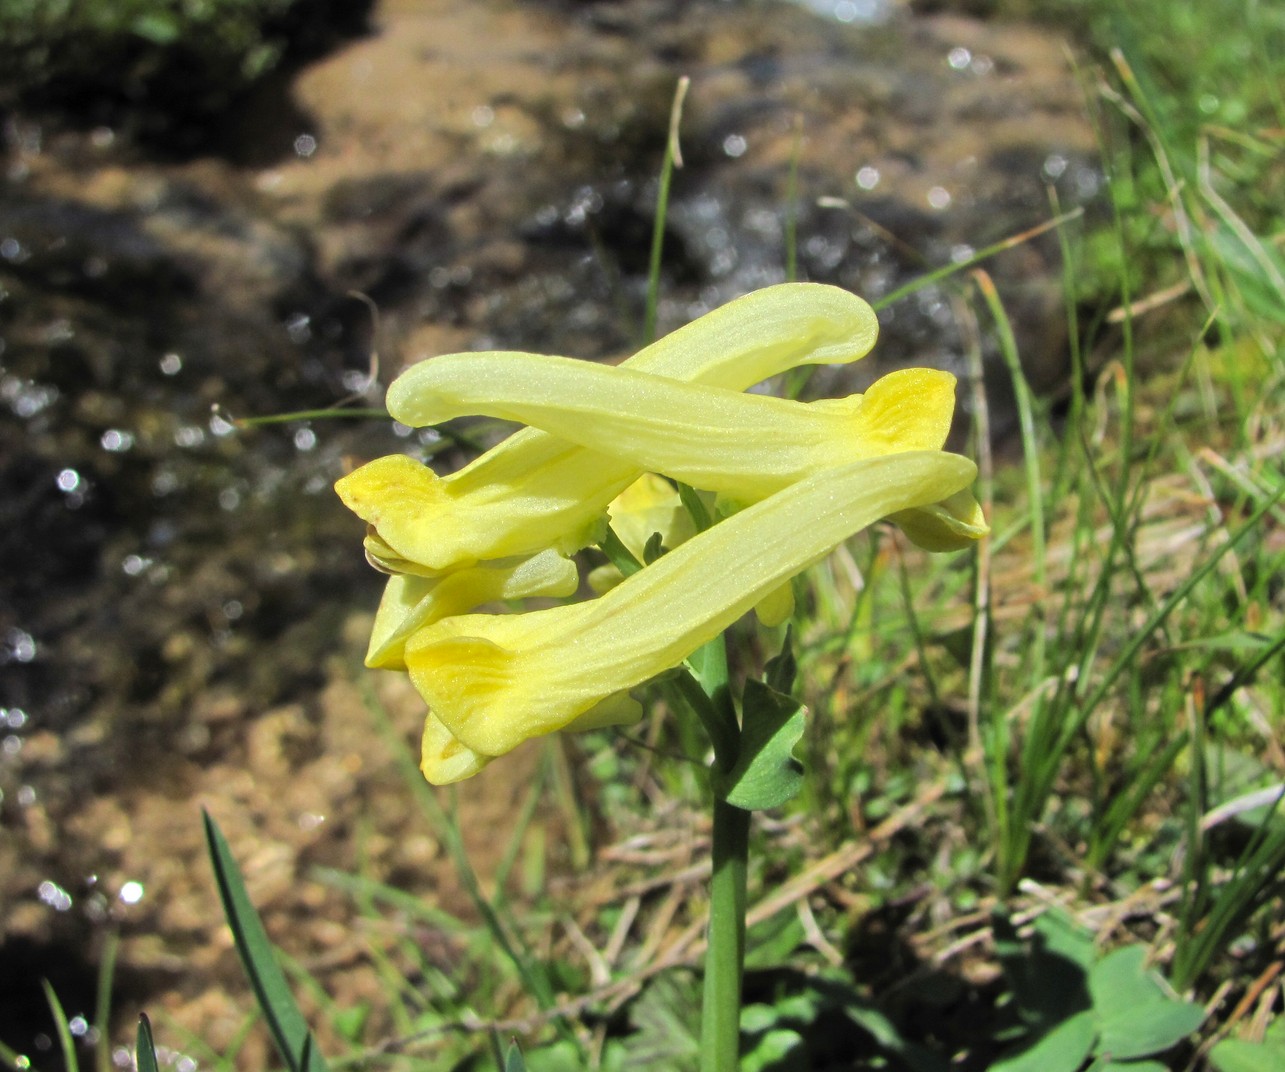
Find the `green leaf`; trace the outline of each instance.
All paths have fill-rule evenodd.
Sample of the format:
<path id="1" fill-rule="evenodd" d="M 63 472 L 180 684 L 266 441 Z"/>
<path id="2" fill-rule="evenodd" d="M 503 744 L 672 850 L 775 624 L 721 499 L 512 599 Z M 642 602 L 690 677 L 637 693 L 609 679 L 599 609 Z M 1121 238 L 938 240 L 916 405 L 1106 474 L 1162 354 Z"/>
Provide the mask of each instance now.
<path id="1" fill-rule="evenodd" d="M 777 1027 L 767 1030 L 741 1059 L 741 1072 L 808 1072 L 811 1067 L 808 1060 L 806 1041 L 798 1032 L 790 1029 Z"/>
<path id="2" fill-rule="evenodd" d="M 1094 961 L 1093 938 L 1064 913 L 1054 909 L 1036 920 L 1030 942 L 1023 941 L 1007 915 L 997 912 L 993 919 L 997 954 L 1023 1019 L 1039 1034 L 1045 1033 L 1074 1014 L 1092 1007 L 1086 983 L 1087 972 Z"/>
<path id="3" fill-rule="evenodd" d="M 224 912 L 233 935 L 237 950 L 282 1059 L 292 1072 L 325 1072 L 327 1066 L 322 1055 L 312 1046 L 309 1028 L 295 1001 L 284 976 L 275 959 L 270 941 L 245 888 L 244 881 L 226 840 L 211 816 L 203 810 L 206 838 Z"/>
<path id="4" fill-rule="evenodd" d="M 1278 1019 L 1267 1031 L 1261 1044 L 1238 1039 L 1223 1040 L 1213 1047 L 1209 1054 L 1209 1061 L 1218 1072 L 1276 1072 L 1285 1067 L 1285 1019 Z"/>
<path id="5" fill-rule="evenodd" d="M 1014 1056 L 1000 1061 L 992 1065 L 989 1072 L 1077 1072 L 1091 1053 L 1097 1033 L 1096 1018 L 1093 1012 L 1086 1010 L 1063 1021 L 1033 1044 Z"/>
<path id="6" fill-rule="evenodd" d="M 1170 995 L 1158 976 L 1146 967 L 1147 949 L 1139 944 L 1114 951 L 1093 967 L 1089 975 L 1089 988 L 1100 1024 L 1100 1036 L 1096 1054 L 1116 1060 L 1126 1060 L 1164 1052 L 1198 1029 L 1204 1018 L 1203 1008 Z"/>
<path id="7" fill-rule="evenodd" d="M 804 733 L 805 709 L 800 702 L 756 680 L 746 682 L 743 700 L 743 727 L 737 761 L 727 773 L 714 772 L 714 792 L 733 806 L 746 810 L 766 809 L 779 806 L 794 797 L 802 787 L 803 767 L 792 751 Z"/>
<path id="8" fill-rule="evenodd" d="M 1147 1005 L 1120 1009 L 1110 1018 L 1102 1017 L 1101 1032 L 1097 1052 L 1117 1060 L 1126 1060 L 1165 1052 L 1197 1030 L 1206 1018 L 1202 1007 L 1186 1002 L 1166 999 Z"/>
<path id="9" fill-rule="evenodd" d="M 526 1072 L 527 1068 L 520 1048 L 516 1042 L 511 1043 L 505 1058 L 505 1067 L 504 1072 Z"/>
<path id="10" fill-rule="evenodd" d="M 147 1016 L 144 1012 L 139 1017 L 136 1042 L 136 1064 L 137 1072 L 158 1072 L 158 1064 L 150 1022 Z"/>

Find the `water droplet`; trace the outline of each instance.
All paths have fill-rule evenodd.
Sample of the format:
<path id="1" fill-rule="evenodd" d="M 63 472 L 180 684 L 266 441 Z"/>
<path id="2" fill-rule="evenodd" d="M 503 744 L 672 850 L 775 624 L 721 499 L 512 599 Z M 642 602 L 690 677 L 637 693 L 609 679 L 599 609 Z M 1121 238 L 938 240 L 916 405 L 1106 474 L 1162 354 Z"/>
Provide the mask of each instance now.
<path id="1" fill-rule="evenodd" d="M 285 327 L 290 340 L 297 345 L 302 345 L 311 339 L 311 317 L 302 312 L 296 312 L 287 317 L 285 321 Z"/>
<path id="2" fill-rule="evenodd" d="M 881 177 L 878 169 L 872 166 L 864 166 L 857 171 L 855 178 L 856 183 L 860 189 L 867 190 L 873 189 L 879 182 Z"/>
<path id="3" fill-rule="evenodd" d="M 20 806 L 27 807 L 32 805 L 36 802 L 37 796 L 35 788 L 29 785 L 24 785 L 19 788 L 17 795 L 17 801 Z"/>
<path id="4" fill-rule="evenodd" d="M 1067 157 L 1053 152 L 1045 159 L 1042 170 L 1046 178 L 1053 180 L 1060 178 L 1065 172 L 1068 165 Z"/>
<path id="5" fill-rule="evenodd" d="M 205 433 L 202 427 L 195 425 L 187 425 L 177 428 L 174 434 L 174 443 L 181 448 L 191 448 L 201 445 L 205 438 Z"/>
<path id="6" fill-rule="evenodd" d="M 305 427 L 299 429 L 294 433 L 293 440 L 295 448 L 302 452 L 310 451 L 315 448 L 317 441 L 317 437 L 314 431 L 310 428 Z"/>
<path id="7" fill-rule="evenodd" d="M 244 608 L 240 601 L 233 599 L 225 602 L 222 607 L 222 611 L 225 617 L 230 621 L 234 621 L 239 619 L 243 616 Z"/>
<path id="8" fill-rule="evenodd" d="M 159 367 L 161 372 L 165 375 L 170 376 L 174 376 L 182 369 L 183 363 L 181 356 L 173 352 L 165 354 L 159 361 Z"/>
<path id="9" fill-rule="evenodd" d="M 241 505 L 241 496 L 240 492 L 232 488 L 226 488 L 221 490 L 218 496 L 218 501 L 221 509 L 230 512 L 235 510 Z"/>
<path id="10" fill-rule="evenodd" d="M 56 911 L 63 912 L 71 908 L 73 901 L 68 892 L 51 880 L 46 879 L 39 884 L 37 891 L 37 895 L 42 902 Z"/>
<path id="11" fill-rule="evenodd" d="M 7 756 L 15 756 L 20 752 L 23 746 L 23 740 L 15 734 L 11 734 L 5 736 L 0 742 L 0 751 Z"/>
<path id="12" fill-rule="evenodd" d="M 14 626 L 7 631 L 3 647 L 0 651 L 0 664 L 12 661 L 22 663 L 30 663 L 35 659 L 37 652 L 37 645 L 33 636 L 21 628 Z"/>
<path id="13" fill-rule="evenodd" d="M 317 139 L 313 135 L 306 133 L 302 133 L 296 137 L 293 143 L 293 147 L 296 155 L 304 159 L 309 158 L 314 155 L 318 147 Z"/>
<path id="14" fill-rule="evenodd" d="M 215 413 L 211 417 L 209 421 L 209 430 L 216 437 L 221 438 L 231 434 L 235 431 L 235 426 L 229 421 L 219 414 Z"/>
<path id="15" fill-rule="evenodd" d="M 495 114 L 494 109 L 487 105 L 479 105 L 472 108 L 471 119 L 474 125 L 479 128 L 485 128 L 490 126 L 494 122 Z"/>
<path id="16" fill-rule="evenodd" d="M 950 204 L 952 199 L 950 193 L 941 186 L 934 186 L 927 192 L 927 199 L 928 203 L 932 208 L 940 210 L 946 208 Z"/>
<path id="17" fill-rule="evenodd" d="M 973 257 L 975 252 L 972 246 L 964 243 L 960 243 L 952 247 L 950 251 L 950 258 L 953 263 L 958 264 L 967 261 Z"/>
<path id="18" fill-rule="evenodd" d="M 15 263 L 19 263 L 26 259 L 27 254 L 19 240 L 11 236 L 0 239 L 0 258 Z"/>
<path id="19" fill-rule="evenodd" d="M 130 450 L 134 444 L 135 440 L 132 433 L 118 429 L 107 429 L 100 438 L 100 445 L 109 452 L 120 453 Z"/>
<path id="20" fill-rule="evenodd" d="M 120 901 L 125 904 L 130 905 L 139 903 L 143 897 L 145 892 L 143 885 L 139 882 L 135 880 L 129 880 L 122 884 L 119 895 Z"/>
<path id="21" fill-rule="evenodd" d="M 723 152 L 729 157 L 734 159 L 743 156 L 747 149 L 747 141 L 741 134 L 731 134 L 724 138 L 722 145 Z"/>
<path id="22" fill-rule="evenodd" d="M 28 717 L 24 710 L 20 708 L 11 708 L 6 711 L 1 710 L 0 719 L 8 728 L 15 729 L 20 729 L 28 722 Z"/>
<path id="23" fill-rule="evenodd" d="M 122 569 L 125 574 L 132 577 L 141 575 L 151 564 L 152 560 L 143 556 L 136 554 L 128 554 L 122 562 Z"/>
<path id="24" fill-rule="evenodd" d="M 76 1037 L 83 1037 L 87 1035 L 90 1029 L 88 1022 L 83 1015 L 76 1015 L 69 1019 L 67 1025 L 71 1034 Z"/>
<path id="25" fill-rule="evenodd" d="M 955 70 L 963 70 L 969 67 L 972 59 L 972 55 L 969 49 L 961 46 L 956 46 L 949 51 L 947 61 L 950 67 Z"/>

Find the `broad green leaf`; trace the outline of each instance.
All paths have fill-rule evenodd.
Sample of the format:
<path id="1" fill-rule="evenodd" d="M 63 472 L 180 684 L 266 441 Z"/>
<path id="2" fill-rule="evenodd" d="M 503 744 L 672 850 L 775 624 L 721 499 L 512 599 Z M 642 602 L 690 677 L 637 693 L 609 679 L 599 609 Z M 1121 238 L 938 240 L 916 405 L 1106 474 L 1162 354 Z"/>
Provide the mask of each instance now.
<path id="1" fill-rule="evenodd" d="M 1142 945 L 1130 945 L 1110 953 L 1091 968 L 1088 978 L 1088 985 L 1095 1009 L 1106 1018 L 1119 1011 L 1129 1011 L 1141 1004 L 1166 1001 L 1168 997 L 1155 975 L 1146 968 L 1147 948 Z"/>
<path id="2" fill-rule="evenodd" d="M 1267 1031 L 1263 1041 L 1258 1043 L 1237 1039 L 1227 1039 L 1214 1046 L 1209 1054 L 1209 1061 L 1218 1072 L 1276 1072 L 1285 1067 L 1285 1019 L 1278 1019 Z"/>
<path id="3" fill-rule="evenodd" d="M 1141 945 L 1133 945 L 1114 951 L 1094 966 L 1089 975 L 1089 988 L 1100 1024 L 1101 1038 L 1096 1052 L 1105 1057 L 1121 1060 L 1157 1054 L 1169 1049 L 1198 1028 L 1204 1019 L 1204 1009 L 1172 996 L 1157 974 L 1146 967 L 1147 949 Z"/>
<path id="4" fill-rule="evenodd" d="M 1133 1006 L 1122 1006 L 1109 1017 L 1102 1017 L 1100 1027 L 1101 1031 L 1097 1053 L 1117 1060 L 1125 1060 L 1162 1053 L 1173 1047 L 1199 1028 L 1205 1018 L 1204 1009 L 1191 1003 L 1168 998 Z"/>
<path id="5" fill-rule="evenodd" d="M 1091 1004 L 1086 984 L 1086 974 L 1094 959 L 1093 939 L 1064 913 L 1054 910 L 1043 915 L 1036 921 L 1031 939 L 1024 942 L 1006 915 L 996 912 L 993 921 L 997 953 L 1018 1007 L 1025 1021 L 1043 1035 L 1073 1014 L 1089 1009 Z"/>
<path id="6" fill-rule="evenodd" d="M 743 726 L 739 755 L 733 768 L 724 775 L 716 776 L 715 792 L 733 806 L 747 810 L 765 809 L 779 806 L 796 796 L 802 785 L 803 767 L 792 751 L 804 733 L 805 709 L 800 702 L 773 689 L 765 683 L 752 680 L 746 683 L 743 700 Z"/>
<path id="7" fill-rule="evenodd" d="M 808 1061 L 806 1041 L 802 1035 L 791 1029 L 778 1027 L 770 1029 L 753 1043 L 752 1048 L 741 1057 L 741 1072 L 809 1072 L 811 1066 Z"/>
<path id="8" fill-rule="evenodd" d="M 1060 1023 L 1031 1046 L 1017 1054 L 992 1065 L 989 1072 L 1077 1072 L 1091 1053 L 1097 1033 L 1095 1017 L 1091 1011 L 1083 1011 Z"/>
<path id="9" fill-rule="evenodd" d="M 206 839 L 223 909 L 239 955 L 281 1057 L 291 1072 L 326 1072 L 327 1065 L 322 1055 L 311 1043 L 310 1031 L 274 956 L 272 946 L 247 892 L 238 866 L 223 835 L 212 817 L 203 810 Z M 300 1063 L 305 1056 L 307 1064 Z"/>

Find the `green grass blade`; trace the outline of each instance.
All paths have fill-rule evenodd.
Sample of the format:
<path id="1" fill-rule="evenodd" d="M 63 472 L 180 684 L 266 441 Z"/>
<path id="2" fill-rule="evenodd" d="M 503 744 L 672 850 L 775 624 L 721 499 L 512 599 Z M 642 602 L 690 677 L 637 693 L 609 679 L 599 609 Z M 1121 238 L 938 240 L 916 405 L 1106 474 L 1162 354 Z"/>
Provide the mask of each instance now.
<path id="1" fill-rule="evenodd" d="M 678 136 L 683 104 L 690 81 L 686 75 L 678 80 L 671 112 L 669 131 L 658 184 L 657 202 L 649 261 L 647 298 L 645 312 L 642 344 L 646 345 L 654 341 L 656 333 L 661 261 L 670 187 L 674 168 L 681 167 L 681 157 Z"/>
<path id="2" fill-rule="evenodd" d="M 137 1032 L 135 1061 L 138 1072 L 158 1072 L 158 1064 L 150 1021 L 144 1012 L 139 1017 Z"/>
<path id="3" fill-rule="evenodd" d="M 75 1045 L 65 1012 L 53 988 L 47 979 L 42 979 L 42 986 L 53 1017 L 65 1068 L 69 1072 L 78 1072 L 78 1063 Z"/>
<path id="4" fill-rule="evenodd" d="M 115 965 L 119 948 L 119 934 L 113 930 L 107 933 L 98 972 L 94 1021 L 94 1026 L 99 1042 L 96 1048 L 96 1065 L 99 1072 L 112 1072 L 111 1048 L 107 1043 Z"/>
<path id="5" fill-rule="evenodd" d="M 309 1028 L 291 993 L 285 977 L 274 956 L 272 946 L 245 888 L 244 881 L 226 840 L 211 816 L 202 810 L 206 838 L 224 912 L 233 935 L 237 950 L 280 1054 L 292 1072 L 325 1072 L 326 1064 L 321 1054 L 311 1045 Z M 301 1055 L 306 1055 L 308 1064 L 300 1064 Z"/>

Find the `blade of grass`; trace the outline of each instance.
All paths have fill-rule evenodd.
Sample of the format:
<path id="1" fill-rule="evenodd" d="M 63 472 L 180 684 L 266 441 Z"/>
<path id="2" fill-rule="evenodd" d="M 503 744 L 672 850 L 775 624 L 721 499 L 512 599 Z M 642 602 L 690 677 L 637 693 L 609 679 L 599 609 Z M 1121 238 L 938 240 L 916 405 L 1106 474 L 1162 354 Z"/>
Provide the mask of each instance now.
<path id="1" fill-rule="evenodd" d="M 207 842 L 222 905 L 241 960 L 281 1057 L 292 1072 L 325 1072 L 327 1066 L 321 1054 L 307 1042 L 310 1030 L 292 995 L 285 977 L 274 956 L 272 946 L 246 890 L 243 878 L 224 836 L 212 817 L 203 808 L 202 812 Z M 300 1054 L 308 1055 L 308 1065 L 299 1064 Z"/>
<path id="2" fill-rule="evenodd" d="M 96 1001 L 93 1025 L 99 1042 L 96 1048 L 96 1065 L 99 1072 L 112 1072 L 111 1047 L 107 1044 L 115 968 L 120 941 L 118 931 L 110 930 L 105 939 L 97 976 Z"/>
<path id="3" fill-rule="evenodd" d="M 136 1039 L 135 1061 L 138 1072 L 158 1072 L 158 1066 L 151 1024 L 146 1014 L 142 1013 L 139 1017 Z"/>
<path id="4" fill-rule="evenodd" d="M 52 1014 L 66 1072 L 78 1072 L 78 1060 L 74 1041 L 65 1012 L 52 986 L 47 979 L 42 979 L 42 986 Z"/>
<path id="5" fill-rule="evenodd" d="M 691 80 L 686 75 L 678 80 L 671 110 L 669 131 L 658 184 L 657 202 L 649 260 L 647 300 L 645 310 L 642 344 L 647 345 L 654 341 L 656 334 L 660 276 L 668 202 L 673 170 L 682 166 L 679 133 L 683 104 Z"/>

